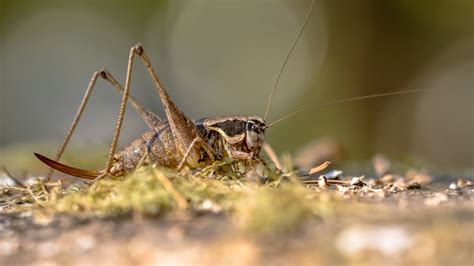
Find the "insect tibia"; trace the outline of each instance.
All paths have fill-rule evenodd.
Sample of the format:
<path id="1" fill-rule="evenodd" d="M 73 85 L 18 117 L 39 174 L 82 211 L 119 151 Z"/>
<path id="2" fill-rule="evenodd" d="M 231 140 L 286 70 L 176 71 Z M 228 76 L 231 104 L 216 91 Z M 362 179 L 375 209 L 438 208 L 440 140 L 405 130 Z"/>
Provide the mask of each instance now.
<path id="1" fill-rule="evenodd" d="M 158 127 L 161 122 L 161 118 L 149 110 L 144 107 L 140 102 L 133 97 L 134 96 L 129 95 L 128 102 L 143 119 L 150 129 L 154 129 Z M 119 93 L 123 93 L 124 89 L 108 70 L 104 69 L 98 71 L 99 75 L 102 79 L 107 80 Z"/>

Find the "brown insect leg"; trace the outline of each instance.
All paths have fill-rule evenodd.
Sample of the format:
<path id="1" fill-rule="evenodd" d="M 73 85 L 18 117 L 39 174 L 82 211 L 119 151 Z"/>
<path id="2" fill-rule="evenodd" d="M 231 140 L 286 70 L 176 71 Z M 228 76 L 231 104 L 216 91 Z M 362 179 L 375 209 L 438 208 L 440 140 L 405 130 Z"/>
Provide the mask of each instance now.
<path id="1" fill-rule="evenodd" d="M 191 143 L 189 147 L 187 149 L 182 159 L 177 168 L 177 171 L 181 171 L 182 167 L 183 168 L 186 161 L 192 149 L 200 139 L 201 138 L 196 137 Z"/>
<path id="2" fill-rule="evenodd" d="M 115 153 L 123 122 L 124 115 L 126 110 L 126 105 L 129 97 L 131 76 L 133 67 L 133 59 L 138 50 L 141 54 L 141 48 L 137 45 L 130 49 L 130 50 L 126 75 L 125 84 L 120 107 L 119 112 L 115 126 L 114 132 L 111 143 L 105 169 L 105 175 L 110 174 L 110 170 L 112 166 L 113 161 L 113 157 Z"/>
<path id="3" fill-rule="evenodd" d="M 199 162 L 200 154 L 199 147 L 190 145 L 198 135 L 196 126 L 193 121 L 186 116 L 172 101 L 163 87 L 154 70 L 149 59 L 144 50 L 142 44 L 137 44 L 134 48 L 151 76 L 155 86 L 155 88 L 160 96 L 165 110 L 168 122 L 172 131 L 176 147 L 177 147 L 182 156 L 186 153 L 187 149 L 191 149 L 187 158 L 187 162 L 190 166 L 197 167 Z"/>
<path id="4" fill-rule="evenodd" d="M 150 150 L 147 148 L 146 150 L 145 148 L 145 153 L 141 158 L 138 163 L 137 162 L 136 169 L 137 169 L 146 163 L 149 163 L 150 162 L 149 157 Z"/>
<path id="5" fill-rule="evenodd" d="M 106 80 L 121 94 L 124 90 L 122 87 L 106 69 L 94 72 L 81 102 L 80 106 L 77 111 L 75 116 L 64 138 L 62 143 L 59 147 L 54 158 L 55 161 L 59 161 L 74 131 L 78 124 L 86 106 L 88 102 L 90 96 L 95 86 L 98 76 Z M 156 126 L 161 120 L 158 116 L 154 114 L 150 111 L 145 108 L 134 98 L 130 95 L 129 101 L 135 109 L 145 121 L 150 128 L 152 129 L 156 128 Z M 54 170 L 52 167 L 46 175 L 44 182 L 48 182 L 53 174 Z"/>
<path id="6" fill-rule="evenodd" d="M 191 143 L 189 147 L 187 149 L 182 159 L 177 168 L 177 171 L 181 171 L 192 149 L 196 145 L 198 145 L 198 143 L 202 145 L 202 147 L 210 158 L 213 163 L 215 159 L 213 154 L 215 153 L 212 149 L 212 147 L 208 146 L 208 144 L 204 142 L 201 138 L 197 137 L 191 142 Z"/>
<path id="7" fill-rule="evenodd" d="M 141 103 L 132 96 L 130 94 L 128 101 L 142 118 L 146 123 L 150 129 L 154 129 L 158 127 L 158 126 L 162 121 L 162 119 L 158 116 L 149 110 L 144 107 Z M 102 78 L 106 80 L 120 93 L 121 93 L 125 90 L 124 89 L 117 81 L 113 76 L 111 73 L 106 70 L 102 70 L 100 74 Z"/>
<path id="8" fill-rule="evenodd" d="M 205 150 L 206 153 L 210 158 L 213 163 L 215 160 L 214 154 L 216 154 L 215 150 L 204 141 L 201 138 L 200 140 L 202 145 L 201 147 Z"/>
<path id="9" fill-rule="evenodd" d="M 228 149 L 228 153 L 231 158 L 234 159 L 241 161 L 249 161 L 252 157 L 253 156 L 249 153 L 241 151 L 236 150 L 232 150 Z"/>
<path id="10" fill-rule="evenodd" d="M 278 157 L 272 147 L 267 143 L 263 143 L 263 145 L 262 147 L 264 151 L 267 155 L 268 157 L 273 163 L 277 169 L 281 171 L 282 167 L 282 166 L 278 158 Z"/>

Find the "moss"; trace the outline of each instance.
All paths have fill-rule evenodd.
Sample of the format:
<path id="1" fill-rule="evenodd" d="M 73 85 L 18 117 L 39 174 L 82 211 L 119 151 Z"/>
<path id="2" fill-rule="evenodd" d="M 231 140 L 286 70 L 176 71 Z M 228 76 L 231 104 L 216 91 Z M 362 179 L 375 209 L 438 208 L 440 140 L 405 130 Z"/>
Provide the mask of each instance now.
<path id="1" fill-rule="evenodd" d="M 195 179 L 185 175 L 177 177 L 177 174 L 165 169 L 148 166 L 140 168 L 136 171 L 122 179 L 104 179 L 96 182 L 90 186 L 86 186 L 74 193 L 67 192 L 53 200 L 48 201 L 45 207 L 48 211 L 59 213 L 79 214 L 87 216 L 98 216 L 102 217 L 121 214 L 131 212 L 136 212 L 150 215 L 163 214 L 180 208 L 176 199 L 176 195 L 166 187 L 158 175 L 162 175 L 166 176 L 172 180 L 170 183 L 175 192 L 191 204 L 191 209 L 197 206 L 204 200 L 210 198 L 214 200 L 219 200 L 226 191 L 217 188 L 216 182 L 212 180 Z"/>
<path id="2" fill-rule="evenodd" d="M 252 232 L 283 232 L 292 229 L 306 219 L 313 216 L 322 210 L 319 198 L 314 197 L 314 193 L 307 189 L 291 174 L 282 175 L 272 170 L 266 175 L 270 177 L 263 185 L 259 179 L 242 178 L 242 174 L 231 171 L 228 162 L 219 162 L 196 173 L 178 173 L 170 169 L 147 166 L 140 167 L 134 172 L 124 177 L 116 179 L 103 179 L 92 183 L 79 186 L 71 186 L 66 189 L 62 188 L 60 183 L 50 189 L 49 193 L 44 190 L 38 180 L 27 188 L 18 190 L 35 214 L 37 221 L 48 222 L 58 214 L 64 214 L 85 217 L 111 217 L 124 214 L 159 215 L 186 210 L 190 214 L 203 211 L 222 212 L 230 216 L 241 227 Z M 10 211 L 20 211 L 16 202 L 7 200 L 3 203 L 10 207 Z"/>
<path id="3" fill-rule="evenodd" d="M 274 232 L 281 232 L 290 230 L 303 221 L 314 214 L 314 206 L 310 200 L 308 191 L 301 185 L 295 182 L 284 182 L 277 187 L 273 187 L 268 185 L 252 189 L 246 191 L 245 195 L 235 202 L 235 210 L 233 216 L 237 222 L 245 228 L 253 232 L 269 233 Z"/>

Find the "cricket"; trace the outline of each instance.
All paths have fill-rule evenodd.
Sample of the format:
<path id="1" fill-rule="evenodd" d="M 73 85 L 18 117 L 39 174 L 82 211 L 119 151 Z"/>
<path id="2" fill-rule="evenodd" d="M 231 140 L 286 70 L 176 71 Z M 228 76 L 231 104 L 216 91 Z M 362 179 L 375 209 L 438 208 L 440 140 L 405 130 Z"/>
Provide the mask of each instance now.
<path id="1" fill-rule="evenodd" d="M 74 176 L 86 179 L 95 179 L 107 176 L 121 176 L 135 169 L 146 158 L 153 163 L 180 171 L 185 165 L 193 169 L 205 166 L 216 160 L 222 160 L 227 158 L 250 165 L 263 161 L 260 157 L 260 151 L 264 143 L 265 131 L 271 126 L 285 119 L 301 112 L 334 104 L 373 98 L 424 91 L 429 90 L 416 89 L 369 95 L 333 101 L 301 109 L 288 114 L 271 123 L 266 123 L 266 118 L 269 112 L 273 97 L 284 69 L 314 9 L 315 1 L 312 1 L 305 18 L 295 39 L 281 67 L 268 100 L 264 117 L 241 115 L 209 117 L 196 120 L 190 119 L 171 99 L 158 77 L 142 44 L 137 44 L 130 49 L 124 88 L 120 84 L 110 72 L 104 69 L 93 74 L 85 93 L 80 106 L 64 139 L 53 160 L 35 152 L 35 156 L 50 168 L 45 180 L 48 181 L 55 170 Z M 105 80 L 117 91 L 123 95 L 105 167 L 101 170 L 91 170 L 81 169 L 58 163 L 77 125 L 91 95 L 97 80 L 99 77 Z M 133 65 L 136 55 L 142 61 L 152 79 L 156 90 L 164 107 L 166 115 L 166 121 L 146 108 L 130 94 Z M 150 129 L 121 151 L 116 152 L 127 104 L 131 104 Z M 275 156 L 270 155 L 278 169 L 280 164 Z M 271 154 L 275 154 L 267 143 L 265 150 Z"/>
<path id="2" fill-rule="evenodd" d="M 160 82 L 141 44 L 138 44 L 131 48 L 125 86 L 124 90 L 106 69 L 94 74 L 80 108 L 55 160 L 59 159 L 80 117 L 98 76 L 107 80 L 118 90 L 123 92 L 122 102 L 106 166 L 104 170 L 99 171 L 83 170 L 64 165 L 36 153 L 39 159 L 52 168 L 71 175 L 88 179 L 94 179 L 106 175 L 118 176 L 133 170 L 146 155 L 150 160 L 160 165 L 180 170 L 185 164 L 193 168 L 199 167 L 217 159 L 228 157 L 238 160 L 251 162 L 258 159 L 259 152 L 262 145 L 266 126 L 263 119 L 255 116 L 229 116 L 209 118 L 205 118 L 195 121 L 188 118 L 170 98 Z M 132 67 L 135 55 L 139 56 L 150 73 L 166 111 L 167 121 L 163 121 L 157 116 L 145 108 L 137 101 L 129 96 Z M 115 153 L 118 139 L 122 125 L 126 105 L 130 97 L 130 101 L 151 129 L 135 140 L 122 151 Z"/>
<path id="3" fill-rule="evenodd" d="M 462 100 L 456 92 L 471 87 L 473 59 L 461 44 L 468 28 L 473 26 L 470 12 L 465 12 L 467 24 L 460 23 L 468 1 L 425 5 L 409 1 L 364 1 L 359 3 L 307 0 L 277 1 L 114 1 L 89 1 L 73 4 L 57 1 L 7 1 L 0 26 L 5 41 L 6 83 L 0 76 L 0 87 L 7 90 L 8 101 L 0 109 L 12 117 L 0 133 L 11 134 L 0 138 L 0 265 L 343 265 L 399 265 L 472 265 L 474 218 L 474 168 L 472 164 L 472 123 L 472 89 Z M 79 91 L 63 89 L 65 85 L 86 82 Z M 123 72 L 114 68 L 123 48 Z M 153 97 L 136 89 L 148 86 Z M 343 104 L 368 100 L 357 107 Z M 136 111 L 138 123 L 128 118 Z M 95 64 L 107 61 L 106 69 Z M 420 93 L 419 97 L 396 97 Z M 162 106 L 159 111 L 152 108 L 154 103 Z M 72 141 L 76 135 L 84 140 Z M 81 47 L 94 47 L 93 52 Z"/>

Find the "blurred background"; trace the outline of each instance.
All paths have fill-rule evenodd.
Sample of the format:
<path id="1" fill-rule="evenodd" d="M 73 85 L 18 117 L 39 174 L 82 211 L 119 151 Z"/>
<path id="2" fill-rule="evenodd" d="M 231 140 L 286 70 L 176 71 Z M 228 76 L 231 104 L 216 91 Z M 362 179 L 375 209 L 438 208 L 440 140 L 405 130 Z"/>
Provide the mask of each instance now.
<path id="1" fill-rule="evenodd" d="M 122 83 L 124 79 L 129 48 L 137 42 L 143 43 L 161 80 L 176 103 L 192 118 L 236 114 L 263 115 L 270 92 L 280 68 L 310 5 L 311 0 L 230 0 L 170 1 L 122 0 L 68 1 L 46 0 L 0 0 L 0 163 L 16 170 L 30 169 L 34 152 L 53 155 L 74 115 L 93 72 L 105 66 Z M 336 142 L 338 157 L 348 161 L 368 161 L 376 152 L 401 161 L 422 162 L 446 169 L 473 168 L 474 158 L 474 0 L 398 0 L 324 1 L 318 0 L 308 24 L 292 55 L 282 76 L 267 121 L 271 122 L 289 112 L 327 101 L 377 93 L 411 89 L 442 89 L 431 93 L 418 93 L 346 103 L 301 113 L 277 124 L 268 130 L 267 141 L 279 152 L 294 152 L 317 139 L 325 139 L 330 143 Z M 105 82 L 99 81 L 73 140 L 67 158 L 77 157 L 77 149 L 99 156 L 81 156 L 81 160 L 95 158 L 97 166 L 104 164 L 119 106 L 120 96 Z M 164 117 L 160 101 L 143 66 L 136 60 L 133 76 L 131 93 L 147 107 Z M 123 146 L 148 129 L 138 115 L 129 107 L 119 144 Z"/>

